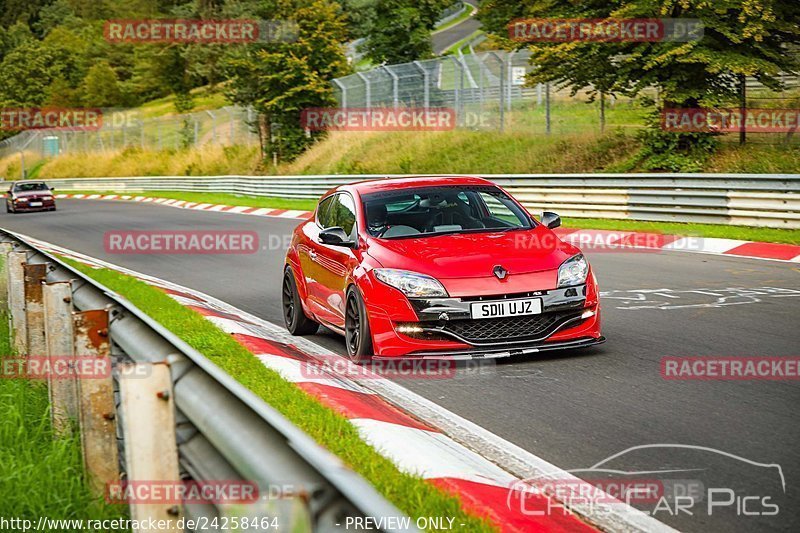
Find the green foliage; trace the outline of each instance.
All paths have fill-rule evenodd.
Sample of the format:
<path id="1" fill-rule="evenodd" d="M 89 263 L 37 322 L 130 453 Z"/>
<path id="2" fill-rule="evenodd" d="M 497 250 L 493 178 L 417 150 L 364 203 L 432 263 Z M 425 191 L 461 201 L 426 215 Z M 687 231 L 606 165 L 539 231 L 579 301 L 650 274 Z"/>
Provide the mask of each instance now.
<path id="1" fill-rule="evenodd" d="M 788 54 L 787 45 L 800 44 L 800 11 L 795 0 L 719 0 L 715 2 L 684 0 L 589 0 L 578 3 L 568 0 L 484 0 L 479 16 L 500 41 L 511 47 L 525 46 L 508 40 L 507 23 L 516 18 L 698 18 L 704 23 L 704 37 L 698 41 L 645 43 L 627 42 L 599 42 L 535 43 L 526 46 L 532 51 L 530 82 L 557 81 L 576 89 L 602 89 L 611 94 L 634 94 L 649 86 L 658 88 L 664 101 L 678 104 L 715 105 L 735 97 L 739 75 L 755 76 L 768 87 L 779 88 L 779 71 L 792 72 L 800 68 L 796 54 Z"/>
<path id="2" fill-rule="evenodd" d="M 107 107 L 117 106 L 122 104 L 122 95 L 116 73 L 106 61 L 101 61 L 90 68 L 83 82 L 83 92 L 84 104 L 88 106 Z"/>
<path id="3" fill-rule="evenodd" d="M 343 11 L 346 15 L 351 32 L 351 36 L 355 39 L 365 38 L 369 36 L 376 19 L 376 12 L 375 10 L 376 0 L 339 0 Z"/>
<path id="4" fill-rule="evenodd" d="M 375 0 L 374 13 L 364 49 L 367 55 L 374 63 L 404 63 L 433 56 L 431 45 L 431 33 L 443 10 L 452 4 L 452 0 Z"/>
<path id="5" fill-rule="evenodd" d="M 554 82 L 573 91 L 586 90 L 593 94 L 635 95 L 647 88 L 657 88 L 662 107 L 714 107 L 735 102 L 742 76 L 752 76 L 771 89 L 780 89 L 779 72 L 797 72 L 800 68 L 796 47 L 800 42 L 800 11 L 796 0 L 589 0 L 578 2 L 567 0 L 484 0 L 479 15 L 496 40 L 510 48 L 526 46 L 531 52 L 532 70 L 527 79 L 531 83 Z M 574 42 L 521 44 L 508 39 L 507 23 L 518 18 L 584 18 L 588 19 L 673 18 L 701 19 L 705 34 L 700 40 L 689 42 Z M 642 134 L 643 150 L 641 156 L 646 168 L 672 170 L 698 170 L 717 144 L 706 134 L 671 134 L 659 130 L 656 121 L 651 121 L 649 131 Z"/>
<path id="6" fill-rule="evenodd" d="M 274 153 L 280 159 L 291 160 L 313 142 L 319 134 L 306 134 L 301 127 L 301 113 L 303 109 L 336 105 L 329 79 L 346 74 L 348 67 L 342 44 L 347 36 L 345 21 L 339 5 L 331 0 L 274 0 L 268 12 L 275 19 L 292 20 L 297 23 L 297 39 L 289 42 L 257 43 L 234 49 L 223 59 L 224 70 L 229 81 L 228 96 L 235 103 L 253 107 L 258 116 L 256 126 L 261 141 L 262 157 L 270 159 Z M 251 15 L 264 16 L 264 7 L 259 7 Z"/>

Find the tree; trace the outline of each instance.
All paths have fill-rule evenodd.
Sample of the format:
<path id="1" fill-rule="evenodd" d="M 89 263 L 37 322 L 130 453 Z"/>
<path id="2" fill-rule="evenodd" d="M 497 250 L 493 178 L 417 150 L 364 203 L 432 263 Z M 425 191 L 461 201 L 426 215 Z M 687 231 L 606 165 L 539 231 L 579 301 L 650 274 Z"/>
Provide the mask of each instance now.
<path id="1" fill-rule="evenodd" d="M 568 0 L 484 0 L 479 15 L 485 26 L 499 42 L 510 48 L 527 47 L 531 52 L 532 70 L 528 78 L 529 83 L 556 82 L 574 90 L 602 91 L 610 94 L 635 95 L 649 87 L 658 88 L 664 107 L 711 107 L 735 101 L 741 77 L 751 75 L 773 90 L 780 87 L 779 72 L 796 72 L 800 66 L 797 55 L 788 53 L 791 46 L 800 43 L 800 4 L 795 0 L 716 0 L 712 2 L 681 0 L 588 0 L 578 3 Z M 507 23 L 518 18 L 587 18 L 591 19 L 670 18 L 700 19 L 705 27 L 701 40 L 686 42 L 574 42 L 521 44 L 508 39 Z M 676 146 L 691 147 L 704 142 L 702 134 L 671 134 L 676 142 L 662 145 L 668 150 Z"/>
<path id="2" fill-rule="evenodd" d="M 432 57 L 431 33 L 443 10 L 451 4 L 452 0 L 375 0 L 374 16 L 363 48 L 367 56 L 375 63 L 402 63 Z"/>
<path id="3" fill-rule="evenodd" d="M 46 100 L 50 83 L 57 78 L 64 78 L 65 69 L 69 68 L 67 61 L 61 50 L 48 46 L 44 43 L 35 40 L 26 42 L 7 53 L 0 64 L 0 105 L 5 107 L 20 106 L 42 106 Z"/>
<path id="4" fill-rule="evenodd" d="M 341 0 L 340 2 L 347 17 L 348 23 L 352 37 L 359 39 L 368 37 L 372 30 L 376 17 L 375 8 L 376 4 L 376 0 Z"/>
<path id="5" fill-rule="evenodd" d="M 101 61 L 91 67 L 83 81 L 83 97 L 85 105 L 93 107 L 110 107 L 121 106 L 123 102 L 122 92 L 119 85 L 119 81 L 116 73 L 106 61 Z"/>
<path id="6" fill-rule="evenodd" d="M 268 42 L 251 44 L 232 49 L 224 61 L 224 69 L 229 81 L 227 96 L 235 103 L 253 108 L 257 116 L 256 126 L 261 144 L 262 158 L 269 158 L 274 152 L 287 159 L 293 158 L 312 142 L 317 134 L 306 135 L 300 123 L 301 111 L 306 108 L 331 106 L 336 104 L 330 79 L 346 74 L 348 68 L 343 45 L 347 32 L 340 6 L 335 2 L 328 0 L 277 0 L 264 11 L 256 11 L 253 15 L 271 19 L 294 20 L 297 24 L 297 39 L 289 42 Z"/>

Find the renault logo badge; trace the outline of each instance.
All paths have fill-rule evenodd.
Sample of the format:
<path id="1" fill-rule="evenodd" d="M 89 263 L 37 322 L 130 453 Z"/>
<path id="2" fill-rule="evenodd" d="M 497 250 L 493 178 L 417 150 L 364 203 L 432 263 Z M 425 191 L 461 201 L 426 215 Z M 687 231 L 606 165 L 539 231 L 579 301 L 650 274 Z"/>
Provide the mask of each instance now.
<path id="1" fill-rule="evenodd" d="M 498 265 L 493 268 L 493 274 L 500 280 L 504 280 L 508 274 L 508 272 L 505 268 L 500 265 Z"/>

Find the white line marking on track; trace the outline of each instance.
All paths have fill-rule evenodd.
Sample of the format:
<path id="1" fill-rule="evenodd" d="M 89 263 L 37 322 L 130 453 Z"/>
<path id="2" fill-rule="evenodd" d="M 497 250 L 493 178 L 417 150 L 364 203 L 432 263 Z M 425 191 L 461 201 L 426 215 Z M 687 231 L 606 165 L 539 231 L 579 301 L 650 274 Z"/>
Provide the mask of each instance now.
<path id="1" fill-rule="evenodd" d="M 518 479 L 497 466 L 486 461 L 486 459 L 443 434 L 371 419 L 350 419 L 352 423 L 358 427 L 359 432 L 366 441 L 387 456 L 402 470 L 428 479 L 439 478 L 454 478 L 470 480 L 502 487 L 508 487 Z"/>

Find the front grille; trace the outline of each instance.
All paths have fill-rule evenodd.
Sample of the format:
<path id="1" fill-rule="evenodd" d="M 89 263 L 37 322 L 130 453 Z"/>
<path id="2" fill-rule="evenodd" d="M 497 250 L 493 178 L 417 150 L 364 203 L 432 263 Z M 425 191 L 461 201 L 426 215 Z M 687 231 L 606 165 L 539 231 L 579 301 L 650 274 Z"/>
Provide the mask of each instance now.
<path id="1" fill-rule="evenodd" d="M 514 341 L 537 340 L 545 338 L 551 334 L 567 321 L 580 316 L 581 312 L 553 312 L 527 316 L 471 320 L 455 320 L 448 322 L 444 325 L 443 330 L 472 343 L 487 343 L 507 341 Z"/>

